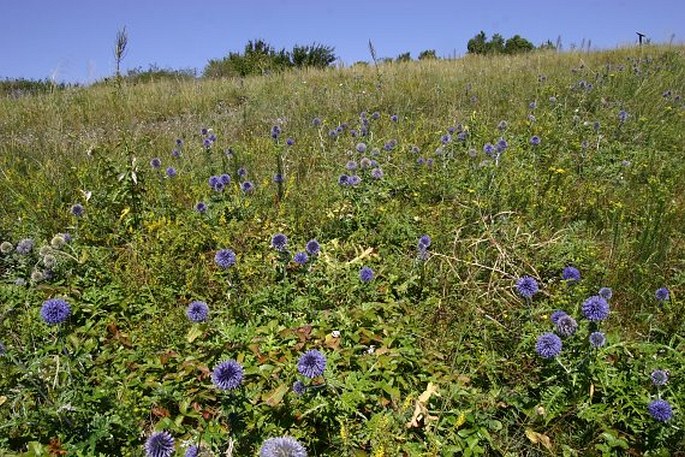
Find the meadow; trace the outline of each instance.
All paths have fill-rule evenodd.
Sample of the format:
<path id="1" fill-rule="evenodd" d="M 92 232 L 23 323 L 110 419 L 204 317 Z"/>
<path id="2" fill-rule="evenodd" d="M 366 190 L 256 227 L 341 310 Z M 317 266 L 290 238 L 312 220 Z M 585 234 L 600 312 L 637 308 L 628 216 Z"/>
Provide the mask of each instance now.
<path id="1" fill-rule="evenodd" d="M 0 456 L 357 456 L 685 456 L 685 327 L 680 293 L 685 289 L 685 47 L 647 46 L 599 52 L 536 52 L 515 56 L 487 56 L 286 72 L 239 79 L 162 80 L 136 84 L 122 80 L 0 100 Z"/>

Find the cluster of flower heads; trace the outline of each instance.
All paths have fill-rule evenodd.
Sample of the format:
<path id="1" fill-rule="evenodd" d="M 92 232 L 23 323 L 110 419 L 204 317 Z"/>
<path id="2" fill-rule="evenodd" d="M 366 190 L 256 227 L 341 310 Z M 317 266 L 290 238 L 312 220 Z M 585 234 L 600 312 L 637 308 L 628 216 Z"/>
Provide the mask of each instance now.
<path id="1" fill-rule="evenodd" d="M 307 452 L 305 447 L 296 439 L 289 436 L 269 438 L 263 442 L 259 452 L 259 457 L 307 457 Z M 144 446 L 146 457 L 171 457 L 175 451 L 175 441 L 172 435 L 166 430 L 154 432 L 147 438 Z M 185 452 L 185 457 L 198 457 L 203 449 L 198 445 L 190 445 Z"/>
<path id="2" fill-rule="evenodd" d="M 223 191 L 231 182 L 231 176 L 225 173 L 224 174 L 212 176 L 208 179 L 208 183 L 211 189 L 217 192 Z"/>

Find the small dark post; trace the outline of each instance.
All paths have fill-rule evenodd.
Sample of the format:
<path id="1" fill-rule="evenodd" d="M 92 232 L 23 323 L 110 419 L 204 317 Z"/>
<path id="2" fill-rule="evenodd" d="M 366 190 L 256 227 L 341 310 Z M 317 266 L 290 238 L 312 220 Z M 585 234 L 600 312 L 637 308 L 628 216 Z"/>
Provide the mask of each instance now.
<path id="1" fill-rule="evenodd" d="M 642 46 L 643 42 L 643 37 L 647 36 L 645 34 L 640 32 L 636 32 L 637 36 L 638 34 L 639 45 Z"/>

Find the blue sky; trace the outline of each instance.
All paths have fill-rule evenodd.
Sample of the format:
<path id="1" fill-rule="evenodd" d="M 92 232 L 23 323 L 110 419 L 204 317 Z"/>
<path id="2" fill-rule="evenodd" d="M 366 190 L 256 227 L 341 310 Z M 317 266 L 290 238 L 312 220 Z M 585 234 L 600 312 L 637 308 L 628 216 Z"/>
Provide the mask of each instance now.
<path id="1" fill-rule="evenodd" d="M 123 62 L 124 69 L 155 64 L 161 67 L 202 69 L 209 59 L 222 57 L 230 51 L 240 51 L 249 39 L 262 38 L 278 48 L 317 42 L 335 47 L 335 54 L 346 64 L 369 59 L 368 40 L 372 40 L 379 56 L 391 58 L 409 50 L 414 58 L 424 49 L 435 49 L 439 56 L 464 55 L 468 39 L 483 29 L 488 36 L 499 31 L 505 38 L 518 33 L 537 45 L 549 39 L 554 42 L 560 35 L 564 48 L 590 39 L 593 48 L 602 49 L 634 44 L 637 30 L 645 32 L 655 42 L 685 42 L 685 0 L 471 0 L 392 0 L 255 0 L 249 1 L 203 0 L 2 0 L 0 22 L 0 77 L 53 78 L 59 81 L 88 83 L 112 74 L 114 70 L 113 46 L 117 30 L 126 25 L 129 35 L 129 50 Z"/>

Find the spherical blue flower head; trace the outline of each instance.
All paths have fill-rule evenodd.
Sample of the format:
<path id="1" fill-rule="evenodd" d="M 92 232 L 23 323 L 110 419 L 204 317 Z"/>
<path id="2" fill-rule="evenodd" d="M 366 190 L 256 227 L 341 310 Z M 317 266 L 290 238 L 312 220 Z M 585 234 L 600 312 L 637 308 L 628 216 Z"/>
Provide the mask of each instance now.
<path id="1" fill-rule="evenodd" d="M 294 255 L 293 259 L 295 263 L 299 265 L 303 265 L 307 263 L 309 259 L 307 253 L 302 251 L 303 252 L 298 252 Z"/>
<path id="2" fill-rule="evenodd" d="M 411 147 L 411 153 L 416 154 L 420 153 L 420 149 L 419 147 L 414 145 L 414 146 Z"/>
<path id="3" fill-rule="evenodd" d="M 262 457 L 307 457 L 307 453 L 306 448 L 295 439 L 291 437 L 279 437 L 275 438 L 268 438 L 262 445 L 259 456 Z"/>
<path id="4" fill-rule="evenodd" d="M 273 177 L 273 182 L 276 184 L 280 184 L 284 182 L 284 178 L 282 174 L 278 173 L 275 173 Z"/>
<path id="5" fill-rule="evenodd" d="M 243 379 L 243 368 L 236 360 L 228 360 L 223 362 L 222 362 L 215 367 L 212 374 L 212 381 L 220 390 L 231 390 L 239 387 Z"/>
<path id="6" fill-rule="evenodd" d="M 222 249 L 217 251 L 215 255 L 215 263 L 221 268 L 225 269 L 230 267 L 234 265 L 236 261 L 236 255 L 232 250 L 228 249 Z"/>
<path id="7" fill-rule="evenodd" d="M 306 387 L 302 381 L 298 380 L 293 383 L 292 389 L 294 393 L 298 395 L 302 395 L 305 391 Z"/>
<path id="8" fill-rule="evenodd" d="M 277 139 L 280 135 L 281 133 L 281 129 L 278 125 L 274 125 L 271 129 L 271 136 L 273 139 Z"/>
<path id="9" fill-rule="evenodd" d="M 167 177 L 172 178 L 176 176 L 177 174 L 177 173 L 176 169 L 172 167 L 168 167 L 166 170 L 166 173 Z"/>
<path id="10" fill-rule="evenodd" d="M 425 159 L 423 157 L 419 157 L 417 160 L 417 164 L 420 166 L 425 164 Z"/>
<path id="11" fill-rule="evenodd" d="M 483 148 L 484 153 L 488 155 L 488 156 L 492 156 L 495 152 L 495 147 L 490 143 L 486 143 Z"/>
<path id="12" fill-rule="evenodd" d="M 49 299 L 43 303 L 40 313 L 42 318 L 47 324 L 54 325 L 64 322 L 71 314 L 71 309 L 69 305 L 66 301 L 59 299 Z"/>
<path id="13" fill-rule="evenodd" d="M 247 174 L 247 170 L 243 167 L 240 167 L 237 171 L 238 176 L 241 178 L 245 178 Z"/>
<path id="14" fill-rule="evenodd" d="M 150 166 L 155 169 L 159 169 L 161 166 L 161 159 L 156 157 L 150 160 Z"/>
<path id="15" fill-rule="evenodd" d="M 84 208 L 81 204 L 77 203 L 73 205 L 72 206 L 70 210 L 71 214 L 77 217 L 79 217 L 83 216 L 84 212 Z"/>
<path id="16" fill-rule="evenodd" d="M 398 122 L 399 119 L 397 115 L 396 114 L 392 114 L 390 118 L 392 122 Z"/>
<path id="17" fill-rule="evenodd" d="M 206 128 L 202 128 L 201 130 L 201 134 L 203 135 L 207 135 L 208 133 L 208 129 Z"/>
<path id="18" fill-rule="evenodd" d="M 343 174 L 339 176 L 338 180 L 338 184 L 342 186 L 346 186 L 350 184 L 349 180 L 349 176 L 345 174 Z"/>
<path id="19" fill-rule="evenodd" d="M 331 138 L 335 139 L 338 135 L 338 133 L 336 129 L 331 129 L 328 134 L 330 138 Z"/>
<path id="20" fill-rule="evenodd" d="M 585 317 L 589 320 L 595 322 L 601 321 L 607 319 L 609 312 L 609 307 L 608 303 L 605 299 L 598 295 L 589 298 L 583 303 L 582 308 L 582 312 Z"/>
<path id="21" fill-rule="evenodd" d="M 541 141 L 540 137 L 536 135 L 535 135 L 530 138 L 530 143 L 535 146 L 539 145 Z"/>
<path id="22" fill-rule="evenodd" d="M 312 120 L 312 125 L 316 127 L 320 126 L 322 122 L 320 118 L 316 117 Z"/>
<path id="23" fill-rule="evenodd" d="M 322 375 L 324 372 L 326 365 L 326 358 L 321 352 L 315 349 L 313 349 L 304 353 L 299 359 L 297 366 L 298 372 L 304 376 L 312 379 Z"/>
<path id="24" fill-rule="evenodd" d="M 295 140 L 294 139 L 289 137 L 289 138 L 286 139 L 286 144 L 289 146 L 293 146 L 295 144 Z"/>
<path id="25" fill-rule="evenodd" d="M 571 282 L 575 282 L 579 281 L 581 277 L 579 271 L 576 267 L 568 266 L 563 269 L 562 274 L 562 279 Z"/>
<path id="26" fill-rule="evenodd" d="M 311 239 L 313 240 L 308 241 L 305 247 L 306 250 L 309 255 L 317 255 L 320 251 L 320 245 L 316 239 Z"/>
<path id="27" fill-rule="evenodd" d="M 555 357 L 561 352 L 562 346 L 562 342 L 560 338 L 556 335 L 552 333 L 545 333 L 538 338 L 536 344 L 536 351 L 538 354 L 540 356 L 547 359 Z"/>
<path id="28" fill-rule="evenodd" d="M 360 269 L 359 273 L 359 277 L 362 282 L 367 283 L 373 280 L 374 276 L 374 272 L 373 271 L 370 267 L 365 266 Z"/>
<path id="29" fill-rule="evenodd" d="M 18 254 L 25 255 L 29 254 L 33 248 L 34 244 L 33 240 L 29 238 L 25 239 L 23 239 L 19 241 L 15 249 L 15 250 Z"/>
<path id="30" fill-rule="evenodd" d="M 212 144 L 212 140 L 209 138 L 205 138 L 203 141 L 203 146 L 207 149 L 209 149 L 210 148 Z"/>
<path id="31" fill-rule="evenodd" d="M 184 455 L 184 457 L 198 457 L 200 454 L 200 447 L 196 445 L 193 445 L 189 446 Z"/>
<path id="32" fill-rule="evenodd" d="M 169 457 L 173 454 L 175 449 L 174 444 L 174 438 L 166 431 L 159 432 L 156 432 L 150 435 L 145 444 L 146 457 Z"/>
<path id="33" fill-rule="evenodd" d="M 195 211 L 196 211 L 201 214 L 205 213 L 207 210 L 207 205 L 203 202 L 198 202 L 195 206 Z"/>
<path id="34" fill-rule="evenodd" d="M 557 322 L 555 326 L 556 330 L 559 335 L 563 337 L 567 337 L 571 336 L 577 331 L 578 325 L 576 321 L 570 316 L 566 315 L 560 317 Z"/>
<path id="35" fill-rule="evenodd" d="M 357 175 L 353 175 L 349 177 L 349 184 L 353 186 L 355 186 L 361 183 L 361 178 Z"/>
<path id="36" fill-rule="evenodd" d="M 537 105 L 536 101 L 533 101 L 529 103 L 529 109 L 533 110 L 534 109 L 538 106 Z"/>
<path id="37" fill-rule="evenodd" d="M 589 341 L 592 347 L 597 348 L 604 346 L 606 343 L 606 337 L 604 333 L 597 331 L 598 332 L 594 332 L 589 335 Z"/>
<path id="38" fill-rule="evenodd" d="M 252 193 L 254 190 L 254 184 L 250 181 L 246 181 L 241 184 L 241 190 L 246 194 Z"/>
<path id="39" fill-rule="evenodd" d="M 655 296 L 658 301 L 664 301 L 669 300 L 670 296 L 670 292 L 669 291 L 666 287 L 663 287 L 658 289 L 655 293 Z"/>
<path id="40" fill-rule="evenodd" d="M 357 152 L 362 153 L 366 152 L 367 148 L 367 146 L 365 143 L 361 142 L 357 144 L 356 147 Z"/>
<path id="41" fill-rule="evenodd" d="M 523 297 L 527 299 L 531 299 L 539 290 L 538 284 L 536 280 L 529 276 L 523 276 L 517 280 L 516 285 L 517 292 Z"/>
<path id="42" fill-rule="evenodd" d="M 595 121 L 593 124 L 593 128 L 596 132 L 600 130 L 601 125 L 599 121 Z"/>
<path id="43" fill-rule="evenodd" d="M 340 125 L 335 129 L 336 135 L 339 135 L 343 133 L 344 129 L 345 128 L 341 125 Z"/>
<path id="44" fill-rule="evenodd" d="M 176 145 L 180 147 L 181 146 L 183 145 L 183 140 L 181 138 L 177 138 L 176 141 Z"/>
<path id="45" fill-rule="evenodd" d="M 555 325 L 557 324 L 560 318 L 567 315 L 567 313 L 561 310 L 556 310 L 551 314 L 550 318 L 551 322 Z"/>
<path id="46" fill-rule="evenodd" d="M 373 170 L 372 168 L 371 175 L 373 179 L 379 180 L 383 178 L 383 172 L 381 168 L 374 168 Z"/>
<path id="47" fill-rule="evenodd" d="M 378 111 L 374 111 L 376 112 L 373 112 L 371 116 L 372 118 L 372 119 L 376 120 L 380 118 L 380 113 Z"/>
<path id="48" fill-rule="evenodd" d="M 657 387 L 665 385 L 668 382 L 669 376 L 668 372 L 661 370 L 657 369 L 652 372 L 650 377 L 654 386 L 658 386 Z"/>
<path id="49" fill-rule="evenodd" d="M 603 298 L 608 301 L 612 298 L 613 294 L 613 292 L 611 288 L 607 287 L 603 287 L 598 291 L 599 296 Z"/>
<path id="50" fill-rule="evenodd" d="M 501 120 L 498 124 L 497 128 L 501 131 L 505 131 L 507 129 L 508 125 L 508 124 L 505 120 Z"/>
<path id="51" fill-rule="evenodd" d="M 181 155 L 180 151 L 177 149 L 173 149 L 171 153 L 172 157 L 175 158 L 179 158 Z"/>
<path id="52" fill-rule="evenodd" d="M 440 140 L 442 144 L 448 144 L 451 140 L 452 139 L 451 135 L 447 134 L 446 134 L 442 136 Z"/>
<path id="53" fill-rule="evenodd" d="M 346 169 L 351 171 L 357 169 L 358 165 L 356 161 L 348 161 L 346 165 Z"/>
<path id="54" fill-rule="evenodd" d="M 219 181 L 213 186 L 214 191 L 218 192 L 222 192 L 225 188 L 225 185 L 220 181 Z"/>
<path id="55" fill-rule="evenodd" d="M 358 135 L 358 131 L 355 129 L 351 129 L 350 131 L 350 135 L 353 137 L 357 137 Z"/>
<path id="56" fill-rule="evenodd" d="M 422 247 L 427 248 L 430 246 L 432 241 L 430 236 L 426 234 L 423 234 L 419 239 L 418 243 L 419 247 L 424 246 Z"/>
<path id="57" fill-rule="evenodd" d="M 387 142 L 386 144 L 385 142 L 383 149 L 386 151 L 390 151 L 394 148 L 394 144 L 391 142 Z"/>
<path id="58" fill-rule="evenodd" d="M 450 135 L 454 133 L 456 131 L 456 127 L 452 126 L 451 126 L 447 128 L 447 130 Z"/>
<path id="59" fill-rule="evenodd" d="M 194 301 L 189 304 L 186 313 L 188 319 L 194 322 L 202 322 L 207 320 L 209 312 L 209 307 L 205 302 L 199 301 Z"/>
<path id="60" fill-rule="evenodd" d="M 288 241 L 288 240 L 287 236 L 281 233 L 276 233 L 278 234 L 273 235 L 271 242 L 271 246 L 277 250 L 280 251 L 284 251 L 286 248 Z"/>
<path id="61" fill-rule="evenodd" d="M 658 399 L 651 402 L 648 406 L 648 410 L 650 415 L 656 420 L 662 422 L 667 422 L 672 418 L 673 414 L 672 407 L 667 401 Z"/>
<path id="62" fill-rule="evenodd" d="M 497 152 L 504 152 L 508 147 L 508 143 L 504 138 L 500 138 L 496 145 L 496 148 Z"/>
<path id="63" fill-rule="evenodd" d="M 229 174 L 222 174 L 219 178 L 220 182 L 225 185 L 229 185 L 231 181 L 231 178 Z"/>
<path id="64" fill-rule="evenodd" d="M 623 123 L 628 119 L 629 115 L 625 110 L 620 110 L 618 114 L 619 122 L 622 123 Z"/>

